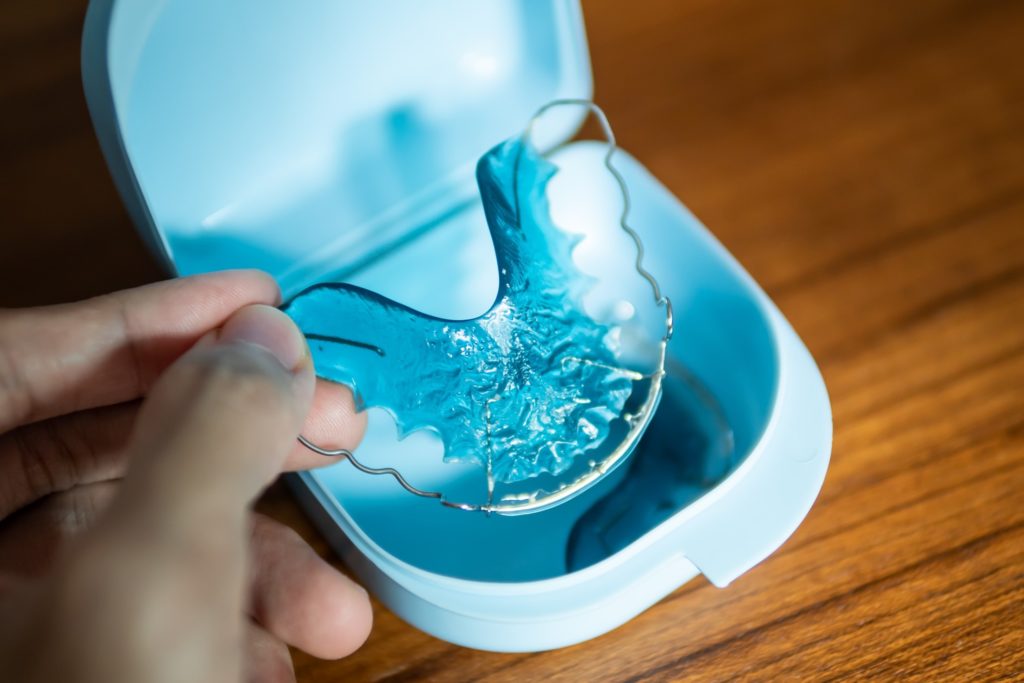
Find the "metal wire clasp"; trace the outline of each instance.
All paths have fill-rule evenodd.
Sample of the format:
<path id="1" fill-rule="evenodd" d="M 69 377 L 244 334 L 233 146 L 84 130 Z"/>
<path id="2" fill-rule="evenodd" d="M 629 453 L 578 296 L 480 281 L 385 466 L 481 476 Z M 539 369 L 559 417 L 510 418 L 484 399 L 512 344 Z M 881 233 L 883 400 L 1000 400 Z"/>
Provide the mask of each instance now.
<path id="1" fill-rule="evenodd" d="M 604 158 L 604 165 L 617 183 L 623 199 L 623 206 L 619 221 L 620 228 L 630 237 L 636 247 L 635 270 L 649 284 L 656 304 L 665 310 L 665 334 L 661 341 L 661 350 L 658 368 L 650 377 L 652 386 L 640 412 L 653 413 L 665 370 L 666 346 L 674 331 L 674 320 L 671 302 L 663 293 L 657 280 L 644 266 L 645 249 L 641 236 L 627 223 L 631 207 L 631 196 L 625 180 L 612 161 L 617 147 L 614 133 L 603 110 L 592 101 L 584 99 L 556 99 L 542 106 L 530 119 L 522 133 L 522 141 L 529 144 L 537 121 L 552 108 L 564 106 L 582 106 L 595 116 L 607 141 L 607 151 Z M 521 496 L 495 502 L 489 498 L 487 504 L 473 504 L 448 501 L 441 492 L 423 490 L 414 486 L 394 467 L 371 467 L 359 461 L 349 449 L 323 449 L 300 435 L 297 440 L 309 450 L 324 456 L 345 458 L 360 472 L 371 475 L 390 475 L 404 489 L 413 495 L 437 500 L 446 506 L 461 510 L 506 513 L 526 512 L 542 509 L 574 495 L 608 471 L 630 451 L 622 444 L 601 464 L 585 474 L 553 491 L 539 491 L 529 496 Z M 643 430 L 632 423 L 630 433 L 625 442 L 638 439 Z M 627 416 L 631 424 L 638 416 Z M 519 198 L 516 191 L 517 212 Z M 518 169 L 513 175 L 518 179 Z"/>

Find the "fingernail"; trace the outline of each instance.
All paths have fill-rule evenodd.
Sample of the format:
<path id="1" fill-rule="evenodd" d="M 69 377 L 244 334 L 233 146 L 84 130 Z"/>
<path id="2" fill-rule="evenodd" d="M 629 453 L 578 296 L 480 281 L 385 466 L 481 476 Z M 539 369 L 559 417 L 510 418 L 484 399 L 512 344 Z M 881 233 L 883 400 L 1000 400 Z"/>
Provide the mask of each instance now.
<path id="1" fill-rule="evenodd" d="M 264 305 L 249 305 L 233 315 L 221 329 L 218 339 L 220 343 L 242 342 L 260 347 L 269 352 L 289 371 L 294 372 L 302 366 L 308 357 L 308 347 L 305 339 L 300 330 L 286 314 L 275 308 Z"/>

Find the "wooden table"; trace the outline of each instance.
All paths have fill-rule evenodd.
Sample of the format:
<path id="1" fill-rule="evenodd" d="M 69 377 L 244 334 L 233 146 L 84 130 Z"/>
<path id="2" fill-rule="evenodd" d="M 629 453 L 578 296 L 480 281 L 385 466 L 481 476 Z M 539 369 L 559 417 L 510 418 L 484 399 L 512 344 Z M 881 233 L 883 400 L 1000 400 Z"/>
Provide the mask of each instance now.
<path id="1" fill-rule="evenodd" d="M 592 642 L 548 654 L 500 655 L 462 649 L 425 636 L 378 607 L 373 635 L 360 653 L 332 664 L 297 654 L 299 680 L 603 680 L 845 678 L 981 679 L 1024 676 L 1024 39 L 1024 3 L 969 0 L 841 1 L 668 0 L 631 3 L 587 0 L 585 6 L 598 98 L 614 121 L 622 143 L 703 219 L 778 303 L 821 364 L 836 413 L 833 462 L 818 502 L 796 534 L 773 556 L 723 591 L 697 579 L 620 629 Z M 0 12 L 0 190 L 5 214 L 0 261 L 0 304 L 27 305 L 79 298 L 161 277 L 129 224 L 106 173 L 82 100 L 77 59 L 83 0 L 9 0 Z M 324 548 L 284 491 L 274 488 L 262 505 Z"/>

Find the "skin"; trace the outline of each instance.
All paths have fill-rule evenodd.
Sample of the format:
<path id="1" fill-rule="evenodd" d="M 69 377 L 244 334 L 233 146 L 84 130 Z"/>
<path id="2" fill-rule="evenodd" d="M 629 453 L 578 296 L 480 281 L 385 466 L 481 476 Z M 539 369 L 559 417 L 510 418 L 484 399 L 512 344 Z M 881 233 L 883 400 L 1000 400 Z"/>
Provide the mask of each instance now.
<path id="1" fill-rule="evenodd" d="M 341 387 L 317 382 L 304 338 L 286 316 L 273 308 L 281 299 L 275 282 L 257 271 L 232 271 L 159 283 L 74 304 L 0 312 L 0 679 L 30 682 L 209 681 L 294 681 L 289 644 L 320 658 L 342 658 L 359 647 L 368 635 L 373 615 L 366 592 L 317 556 L 292 530 L 250 511 L 251 503 L 280 472 L 324 465 L 331 461 L 305 450 L 294 441 L 299 432 L 335 448 L 354 448 L 362 436 L 366 419 L 354 411 L 351 394 Z"/>

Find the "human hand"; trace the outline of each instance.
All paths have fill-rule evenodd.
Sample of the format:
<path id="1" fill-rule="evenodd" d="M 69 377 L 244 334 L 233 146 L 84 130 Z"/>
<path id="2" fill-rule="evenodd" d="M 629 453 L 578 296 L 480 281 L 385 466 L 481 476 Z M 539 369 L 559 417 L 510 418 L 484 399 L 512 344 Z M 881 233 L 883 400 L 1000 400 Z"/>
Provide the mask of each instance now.
<path id="1" fill-rule="evenodd" d="M 0 678 L 15 681 L 294 681 L 288 644 L 325 659 L 346 656 L 366 640 L 372 617 L 366 592 L 325 563 L 292 530 L 249 511 L 249 504 L 282 469 L 300 469 L 331 462 L 295 443 L 298 432 L 337 448 L 353 448 L 361 437 L 366 418 L 354 411 L 351 394 L 339 386 L 316 383 L 306 342 L 287 316 L 272 308 L 280 296 L 271 278 L 256 272 L 235 271 L 164 282 L 71 305 L 0 312 L 0 590 Z"/>

